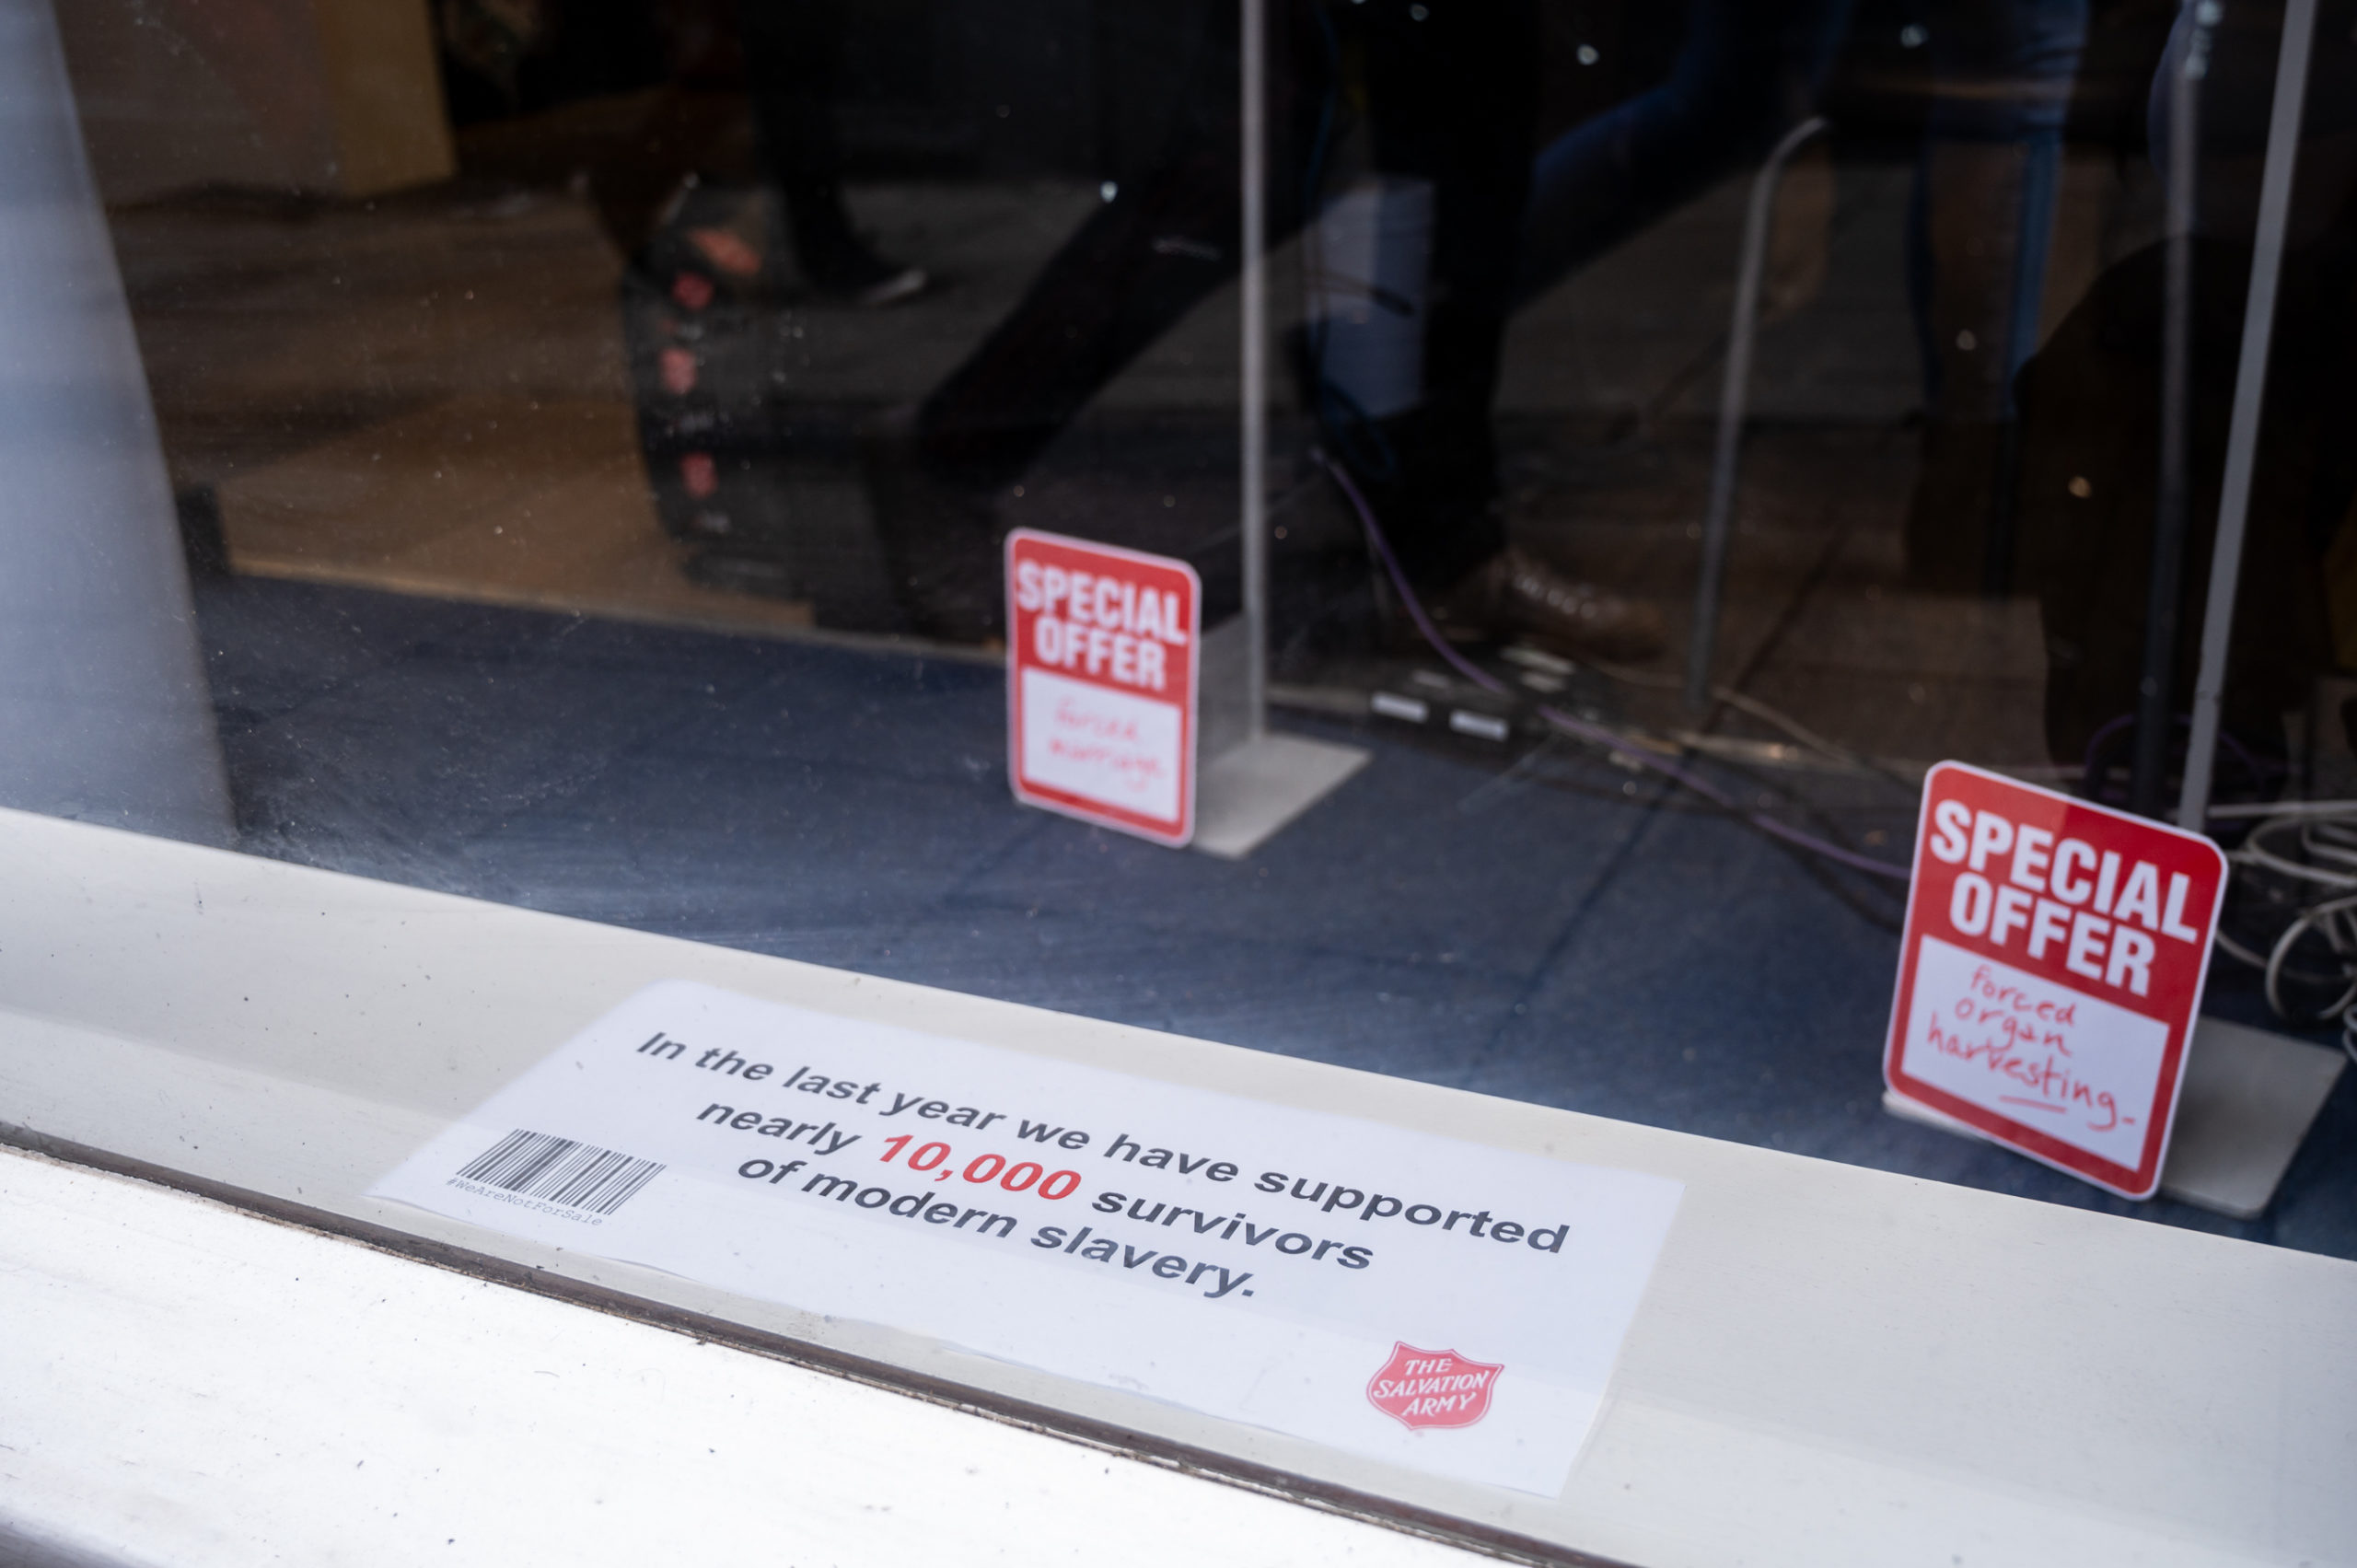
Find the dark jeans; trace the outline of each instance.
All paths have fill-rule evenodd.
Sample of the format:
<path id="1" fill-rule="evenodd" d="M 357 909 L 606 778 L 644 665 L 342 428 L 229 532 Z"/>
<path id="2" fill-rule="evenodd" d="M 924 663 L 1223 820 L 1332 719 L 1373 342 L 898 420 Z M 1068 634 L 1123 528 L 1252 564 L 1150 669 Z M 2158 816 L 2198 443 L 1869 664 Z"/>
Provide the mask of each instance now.
<path id="1" fill-rule="evenodd" d="M 1851 0 L 1691 0 L 1684 45 L 1667 81 L 1561 134 L 1538 156 L 1518 250 L 1515 296 L 1524 303 L 1707 190 L 1731 170 L 1763 155 L 1782 134 L 1809 112 L 1847 25 Z"/>
<path id="2" fill-rule="evenodd" d="M 2088 26 L 2089 0 L 2011 0 L 1998 6 L 1945 0 L 1923 6 L 1936 88 L 1928 121 L 1910 234 L 1910 282 L 1926 366 L 1926 401 L 1935 416 L 2010 420 L 2014 379 L 2037 345 L 2058 190 L 2063 132 Z M 1972 331 L 1973 348 L 1959 349 L 1959 333 Z"/>
<path id="3" fill-rule="evenodd" d="M 1267 227 L 1272 245 L 1301 227 L 1341 99 L 1342 60 L 1360 63 L 1376 170 L 1431 180 L 1435 203 L 1423 401 L 1404 461 L 1422 467 L 1445 454 L 1450 479 L 1411 485 L 1420 504 L 1391 516 L 1398 549 L 1422 582 L 1441 585 L 1496 551 L 1504 538 L 1490 507 L 1489 415 L 1512 288 L 1514 243 L 1525 197 L 1537 87 L 1536 13 L 1532 0 L 1427 6 L 1406 0 L 1278 0 L 1272 10 Z M 935 473 L 980 487 L 1011 483 L 1101 388 L 1195 306 L 1237 273 L 1240 250 L 1238 38 L 1233 4 L 1207 4 L 1181 117 L 1155 168 L 1093 215 L 1048 262 L 1016 308 L 923 404 L 918 420 L 919 451 Z"/>
<path id="4" fill-rule="evenodd" d="M 777 191 L 797 255 L 807 273 L 830 284 L 856 247 L 841 192 L 845 157 L 834 110 L 844 41 L 846 0 L 745 0 L 738 17 L 749 99 L 764 170 Z"/>
<path id="5" fill-rule="evenodd" d="M 1760 156 L 1811 110 L 1849 25 L 1852 0 L 1691 0 L 1685 43 L 1668 80 L 1561 135 L 1538 157 L 1520 242 L 1516 298 L 1525 302 Z M 1940 403 L 1955 332 L 1937 333 L 1945 292 L 1981 292 L 1942 229 L 1972 227 L 1976 243 L 1992 238 L 1987 223 L 1943 226 L 1939 208 L 1972 199 L 1936 151 L 1945 143 L 2019 147 L 2019 169 L 2004 199 L 2017 209 L 2003 222 L 2006 265 L 1991 382 L 2003 387 L 2034 345 L 2050 228 L 2061 128 L 2088 22 L 2086 0 L 1924 0 L 1919 13 L 1935 83 L 1910 234 L 1910 264 L 1931 402 Z M 1969 311 L 1986 328 L 1989 310 Z"/>

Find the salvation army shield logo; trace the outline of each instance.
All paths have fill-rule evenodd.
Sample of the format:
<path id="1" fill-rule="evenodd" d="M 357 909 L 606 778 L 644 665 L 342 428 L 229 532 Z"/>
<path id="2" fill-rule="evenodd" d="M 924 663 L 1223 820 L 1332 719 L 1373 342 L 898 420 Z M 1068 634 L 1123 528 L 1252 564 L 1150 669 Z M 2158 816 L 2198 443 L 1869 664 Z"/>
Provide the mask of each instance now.
<path id="1" fill-rule="evenodd" d="M 1397 1342 L 1390 1359 L 1371 1377 L 1366 1393 L 1372 1405 L 1411 1429 L 1465 1427 L 1479 1422 L 1489 1411 L 1492 1394 L 1504 1366 L 1467 1360 L 1453 1351 L 1433 1352 Z"/>

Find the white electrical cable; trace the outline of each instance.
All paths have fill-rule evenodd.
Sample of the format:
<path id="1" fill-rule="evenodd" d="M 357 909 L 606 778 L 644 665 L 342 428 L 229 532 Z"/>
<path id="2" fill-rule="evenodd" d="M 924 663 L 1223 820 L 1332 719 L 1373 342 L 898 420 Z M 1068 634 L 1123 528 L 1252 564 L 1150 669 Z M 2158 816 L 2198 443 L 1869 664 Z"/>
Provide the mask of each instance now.
<path id="1" fill-rule="evenodd" d="M 2313 1028 L 2338 1018 L 2343 1025 L 2343 1047 L 2357 1062 L 2357 801 L 2337 800 L 2212 807 L 2212 819 L 2244 819 L 2268 812 L 2226 857 L 2237 877 L 2279 878 L 2305 889 L 2303 902 L 2263 954 L 2220 931 L 2216 946 L 2231 958 L 2261 970 L 2267 1003 L 2279 1018 L 2296 1027 Z M 2331 1001 L 2319 1008 L 2285 995 L 2286 980 L 2334 989 Z M 2295 962 L 2304 945 L 2312 951 L 2320 938 L 2327 968 L 2304 970 Z"/>

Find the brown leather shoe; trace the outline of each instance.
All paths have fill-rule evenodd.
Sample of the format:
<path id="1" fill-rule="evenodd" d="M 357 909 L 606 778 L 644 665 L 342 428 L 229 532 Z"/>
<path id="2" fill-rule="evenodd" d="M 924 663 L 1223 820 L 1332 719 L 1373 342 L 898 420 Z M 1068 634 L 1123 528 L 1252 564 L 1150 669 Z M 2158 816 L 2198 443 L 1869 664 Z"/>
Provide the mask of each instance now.
<path id="1" fill-rule="evenodd" d="M 1664 620 L 1656 605 L 1615 595 L 1595 585 L 1572 578 L 1512 546 L 1469 575 L 1433 605 L 1432 615 L 1446 634 L 1497 639 L 1516 633 L 1567 653 L 1619 659 L 1642 659 L 1659 653 L 1665 643 Z"/>

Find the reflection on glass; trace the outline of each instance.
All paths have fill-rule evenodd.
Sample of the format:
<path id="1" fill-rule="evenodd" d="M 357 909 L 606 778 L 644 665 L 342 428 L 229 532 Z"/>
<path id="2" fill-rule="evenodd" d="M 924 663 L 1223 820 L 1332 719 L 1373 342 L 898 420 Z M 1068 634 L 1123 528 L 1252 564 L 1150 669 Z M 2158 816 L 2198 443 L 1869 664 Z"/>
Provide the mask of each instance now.
<path id="1" fill-rule="evenodd" d="M 250 851 L 1838 1157 L 2094 1202 L 2063 1180 L 1875 1111 L 1875 1074 L 1916 805 L 1926 767 L 1951 756 L 2114 803 L 2174 802 L 2226 466 L 2284 7 L 2247 0 L 1268 0 L 1271 658 L 1280 728 L 1373 748 L 1376 760 L 1241 863 L 1175 854 L 1048 819 L 1008 797 L 1000 541 L 1026 526 L 1184 558 L 1203 581 L 1206 630 L 1237 613 L 1240 8 L 1229 0 L 87 0 L 57 18 L 174 499 L 237 832 Z M 2316 28 L 2214 768 L 2230 810 L 2357 793 L 2350 0 L 2328 0 Z M 1730 353 L 1749 353 L 1709 668 L 1688 706 L 1702 530 Z M 1823 118 L 1770 183 L 1755 249 L 1758 331 L 1731 340 L 1753 175 L 1794 128 Z M 2262 961 L 2314 887 L 2239 883 L 2229 932 Z M 2186 287 L 2170 285 L 2170 147 L 2193 158 Z M 2260 971 L 2228 961 L 2213 1010 L 2270 1016 Z M 2187 345 L 2181 443 L 2164 416 L 2172 342 Z M 2357 1233 L 2312 1216 L 2302 1245 L 2357 1253 Z M 2339 957 L 2299 970 L 2303 987 L 2340 995 Z"/>

